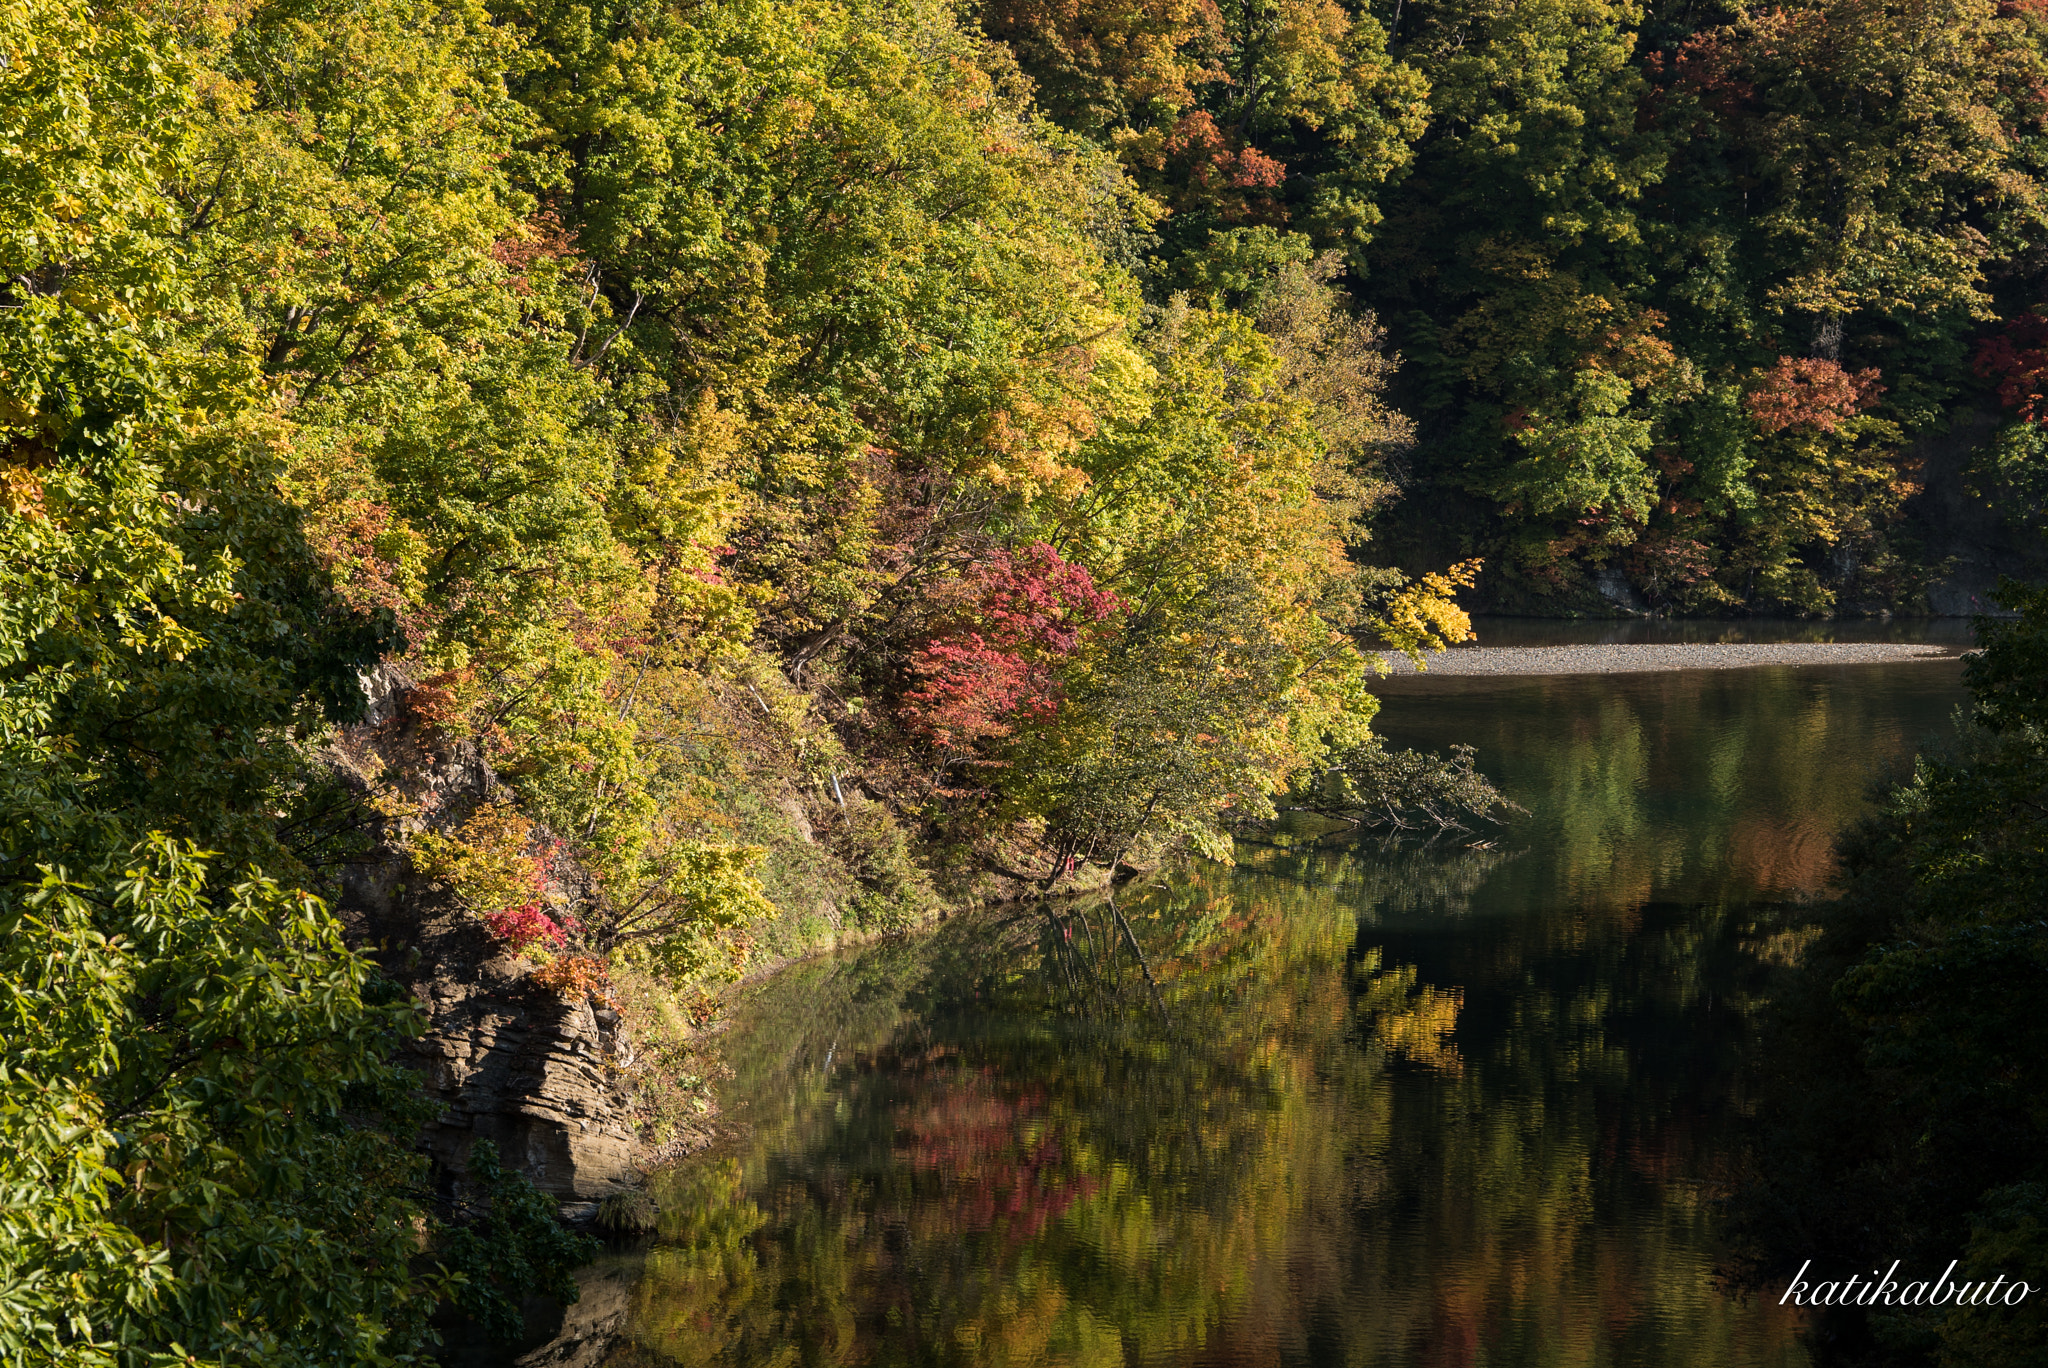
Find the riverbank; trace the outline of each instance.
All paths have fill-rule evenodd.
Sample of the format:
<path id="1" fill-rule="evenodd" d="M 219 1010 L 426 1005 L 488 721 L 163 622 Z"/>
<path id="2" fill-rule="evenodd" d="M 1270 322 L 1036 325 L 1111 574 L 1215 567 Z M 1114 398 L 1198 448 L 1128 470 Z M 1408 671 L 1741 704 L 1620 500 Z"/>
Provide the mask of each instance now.
<path id="1" fill-rule="evenodd" d="M 1507 675 L 1606 674 L 1682 670 L 1742 668 L 1773 665 L 1847 665 L 1953 661 L 1963 652 L 1960 646 L 1919 642 L 1735 642 L 1701 643 L 1664 642 L 1660 643 L 1611 643 L 1535 646 L 1463 646 L 1427 655 L 1421 668 L 1404 656 L 1389 652 L 1380 653 L 1392 674 Z"/>
<path id="2" fill-rule="evenodd" d="M 1953 662 L 1968 645 L 1967 633 L 1951 631 L 1933 640 L 1786 641 L 1722 640 L 1557 641 L 1556 636 L 1616 629 L 1616 624 L 1515 620 L 1480 622 L 1483 641 L 1427 656 L 1427 676 L 1585 676 L 1785 665 L 1864 665 L 1906 662 Z M 855 951 L 866 945 L 908 933 L 922 934 L 947 917 L 1045 894 L 1038 885 L 1010 876 L 988 875 L 970 896 L 932 901 L 909 923 L 888 928 L 862 925 L 843 917 L 831 925 L 818 921 L 814 939 L 764 943 L 739 978 L 710 994 L 723 1004 L 705 1024 L 674 1028 L 674 1047 L 715 1074 L 716 1041 L 726 1025 L 724 1006 L 796 965 Z M 718 1089 L 708 1076 L 696 1091 L 675 1098 L 655 1136 L 644 1133 L 633 1157 L 633 1169 L 642 1173 L 708 1147 L 720 1130 Z M 1647 625 L 1663 633 L 1706 632 L 1831 631 L 1842 625 L 1660 622 Z M 1061 897 L 1098 893 L 1107 872 L 1088 867 L 1059 886 Z M 1388 653 L 1391 674 L 1411 680 L 1393 692 L 1411 692 L 1424 676 L 1404 656 Z M 815 842 L 830 841 L 831 810 L 804 822 L 802 831 Z M 658 1068 L 662 1051 L 641 1042 L 647 1068 Z M 644 1010 L 630 1015 L 643 1023 L 659 1019 L 661 1012 Z M 1855 623 L 1848 628 L 1875 633 L 1886 626 Z M 1502 638 L 1545 644 L 1491 645 Z M 1623 623 L 1618 626 L 1644 630 L 1644 624 Z"/>

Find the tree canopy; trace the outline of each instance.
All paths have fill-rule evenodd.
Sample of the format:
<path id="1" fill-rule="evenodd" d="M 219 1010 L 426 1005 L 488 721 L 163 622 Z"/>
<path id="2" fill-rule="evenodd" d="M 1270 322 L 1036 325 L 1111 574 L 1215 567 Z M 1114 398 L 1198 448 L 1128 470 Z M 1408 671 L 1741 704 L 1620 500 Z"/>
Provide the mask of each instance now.
<path id="1" fill-rule="evenodd" d="M 1386 402 L 1384 334 L 1341 290 L 1338 257 L 1259 237 L 1178 294 L 1150 288 L 1166 198 L 1110 144 L 1049 119 L 1016 59 L 945 8 L 763 2 L 565 6 L 390 0 L 128 7 L 30 0 L 0 24 L 0 926 L 5 932 L 3 1351 L 11 1363 L 396 1363 L 426 1353 L 444 1299 L 503 1331 L 522 1291 L 556 1285 L 582 1249 L 483 1148 L 453 1187 L 410 1148 L 425 1113 L 396 1050 L 424 1021 L 327 906 L 372 842 L 396 843 L 495 951 L 525 959 L 539 989 L 616 1005 L 627 982 L 684 994 L 766 942 L 786 952 L 843 928 L 894 926 L 1021 863 L 1039 885 L 1187 844 L 1227 855 L 1224 824 L 1367 740 L 1372 645 L 1413 651 L 1465 631 L 1448 578 L 1410 578 L 1360 555 L 1406 426 Z M 1346 119 L 1364 165 L 1399 92 L 1274 50 L 1262 70 L 1299 88 L 1258 118 Z M 454 795 L 432 768 L 460 750 L 493 778 Z"/>
<path id="2" fill-rule="evenodd" d="M 1913 443 L 1973 406 L 2005 416 L 1970 477 L 2030 518 L 2048 487 L 2039 296 L 2044 19 L 2035 5 L 1857 0 L 1679 7 L 1604 0 L 1156 0 L 947 6 L 923 0 L 273 0 L 126 5 L 27 0 L 0 14 L 0 908 L 9 936 L 8 1184 L 60 1195 L 24 1208 L 16 1358 L 380 1361 L 421 1351 L 427 1301 L 511 1285 L 400 1155 L 414 1123 L 391 1044 L 420 1025 L 327 908 L 373 842 L 395 846 L 489 944 L 571 999 L 661 989 L 642 1026 L 749 957 L 902 925 L 940 904 L 1078 884 L 1188 848 L 1228 859 L 1231 827 L 1291 791 L 1363 811 L 1492 807 L 1469 763 L 1384 755 L 1371 735 L 1378 650 L 1420 653 L 1469 634 L 1457 596 L 1571 605 L 1613 571 L 1661 608 L 1808 613 L 1912 605 L 1940 557 L 1912 540 Z M 510 1178 L 479 1204 L 526 1232 L 504 1246 L 543 1279 L 567 1257 Z M 458 752 L 492 783 L 453 790 L 431 771 Z M 250 1042 L 311 1040 L 319 1044 L 288 1065 Z M 256 1277 L 275 1257 L 306 1281 Z"/>

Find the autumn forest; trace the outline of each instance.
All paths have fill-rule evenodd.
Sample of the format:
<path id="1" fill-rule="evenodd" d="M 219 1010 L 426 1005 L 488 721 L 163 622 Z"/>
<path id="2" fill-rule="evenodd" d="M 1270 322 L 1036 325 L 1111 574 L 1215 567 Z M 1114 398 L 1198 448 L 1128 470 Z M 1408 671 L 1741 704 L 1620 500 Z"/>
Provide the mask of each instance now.
<path id="1" fill-rule="evenodd" d="M 899 934 L 953 908 L 1093 892 L 1185 856 L 1228 863 L 1240 835 L 1289 806 L 1397 830 L 1510 807 L 1464 751 L 1399 751 L 1375 735 L 1378 677 L 1470 635 L 1469 610 L 1813 618 L 1926 612 L 1958 553 L 1930 498 L 1980 509 L 2021 545 L 2048 519 L 2048 9 L 2038 0 L 988 0 L 18 0 L 0 8 L 0 1223 L 0 1362 L 74 1367 L 417 1362 L 451 1312 L 510 1333 L 525 1291 L 557 1290 L 592 1251 L 519 1165 L 481 1141 L 458 1172 L 414 1146 L 440 1115 L 412 1067 L 433 985 L 486 961 L 637 1043 L 614 1081 L 647 1152 L 687 1144 L 708 1083 L 695 1044 L 721 983 L 830 944 Z"/>

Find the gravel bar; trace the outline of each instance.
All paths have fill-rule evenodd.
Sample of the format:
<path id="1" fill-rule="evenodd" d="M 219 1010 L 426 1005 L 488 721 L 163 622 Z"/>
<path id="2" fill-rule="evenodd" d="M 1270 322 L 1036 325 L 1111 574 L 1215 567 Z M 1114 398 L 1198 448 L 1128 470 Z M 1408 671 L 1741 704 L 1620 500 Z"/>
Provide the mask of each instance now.
<path id="1" fill-rule="evenodd" d="M 1427 673 L 1434 675 L 1542 675 L 1616 673 L 1735 668 L 1774 665 L 1811 666 L 1957 660 L 1960 648 L 1918 643 L 1674 643 L 1600 644 L 1544 647 L 1460 647 L 1427 656 Z M 1416 675 L 1417 669 L 1404 655 L 1382 652 L 1396 675 Z"/>

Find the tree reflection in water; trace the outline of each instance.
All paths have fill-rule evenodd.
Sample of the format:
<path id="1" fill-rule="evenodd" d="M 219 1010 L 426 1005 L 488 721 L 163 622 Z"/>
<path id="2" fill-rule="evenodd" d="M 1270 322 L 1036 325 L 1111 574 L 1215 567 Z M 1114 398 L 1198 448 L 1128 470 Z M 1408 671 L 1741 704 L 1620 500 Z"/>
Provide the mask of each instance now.
<path id="1" fill-rule="evenodd" d="M 791 968 L 755 993 L 728 1038 L 741 1126 L 727 1153 L 676 1167 L 657 1182 L 664 1215 L 615 1364 L 926 1364 L 1736 1365 L 1800 1363 L 1792 1318 L 1772 1305 L 1729 1301 L 1714 1288 L 1714 1201 L 1742 1093 L 1754 1011 L 1786 949 L 1770 903 L 1820 889 L 1828 833 L 1853 815 L 1872 770 L 1902 762 L 1957 696 L 1952 669 L 1916 665 L 1880 671 L 1756 671 L 1571 681 L 1432 681 L 1390 701 L 1384 723 L 1398 744 L 1441 746 L 1449 734 L 1480 742 L 1482 763 L 1533 815 L 1487 847 L 1382 848 L 1293 829 L 1245 851 L 1238 869 L 1204 865 L 1126 900 L 1125 910 L 1158 982 L 1157 997 L 1100 904 L 955 920 L 934 935 Z"/>

